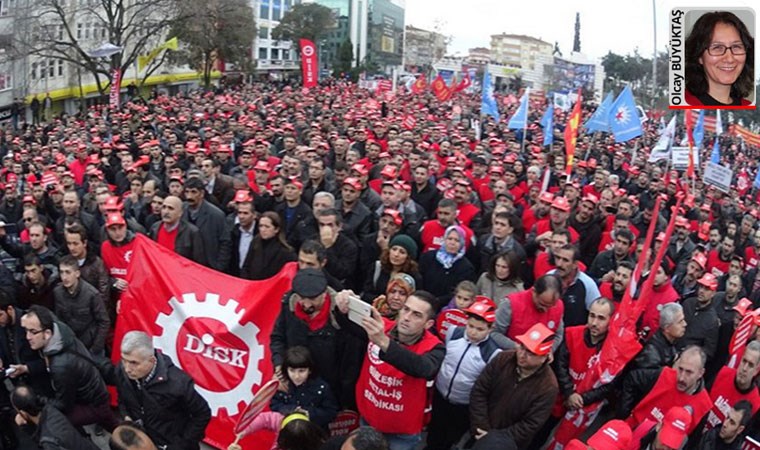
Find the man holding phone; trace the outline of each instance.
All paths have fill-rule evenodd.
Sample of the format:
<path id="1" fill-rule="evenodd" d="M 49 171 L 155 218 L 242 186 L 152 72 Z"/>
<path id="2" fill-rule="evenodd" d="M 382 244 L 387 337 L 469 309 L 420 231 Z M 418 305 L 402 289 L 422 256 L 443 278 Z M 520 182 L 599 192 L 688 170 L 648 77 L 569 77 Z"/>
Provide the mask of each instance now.
<path id="1" fill-rule="evenodd" d="M 350 311 L 351 296 L 356 297 L 351 291 L 343 291 L 336 296 L 337 307 L 342 314 L 338 315 L 340 325 L 352 333 L 366 334 L 369 341 L 363 364 L 356 387 L 356 400 L 362 420 L 383 433 L 389 444 L 389 450 L 410 450 L 415 448 L 421 439 L 421 434 L 425 421 L 425 412 L 430 406 L 428 387 L 438 371 L 445 355 L 445 347 L 430 331 L 438 310 L 436 298 L 428 292 L 418 290 L 408 297 L 396 322 L 383 318 L 375 308 L 371 308 L 369 316 L 363 316 L 360 327 L 346 318 Z"/>

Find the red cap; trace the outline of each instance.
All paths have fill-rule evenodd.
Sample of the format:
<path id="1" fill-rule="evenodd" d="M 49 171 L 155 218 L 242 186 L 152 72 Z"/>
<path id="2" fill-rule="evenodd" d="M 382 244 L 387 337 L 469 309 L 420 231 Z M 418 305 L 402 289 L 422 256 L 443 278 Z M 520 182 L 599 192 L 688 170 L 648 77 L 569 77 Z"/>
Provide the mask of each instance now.
<path id="1" fill-rule="evenodd" d="M 543 324 L 539 322 L 534 325 L 524 334 L 517 336 L 516 339 L 529 351 L 539 356 L 544 356 L 550 353 L 553 345 L 555 333 Z"/>
<path id="2" fill-rule="evenodd" d="M 695 252 L 692 258 L 692 261 L 694 261 L 704 270 L 706 267 L 707 262 L 707 258 L 705 254 L 700 252 Z"/>
<path id="3" fill-rule="evenodd" d="M 630 426 L 625 422 L 621 420 L 611 420 L 589 438 L 587 442 L 590 447 L 594 449 L 617 450 L 623 450 L 627 449 L 632 438 L 632 432 Z"/>
<path id="4" fill-rule="evenodd" d="M 681 447 L 688 436 L 689 429 L 692 422 L 692 415 L 685 407 L 677 406 L 669 409 L 665 415 L 661 428 L 658 434 L 660 442 L 670 448 L 677 449 Z"/>
<path id="5" fill-rule="evenodd" d="M 22 203 L 31 203 L 36 205 L 36 201 L 32 195 L 24 195 L 22 199 Z"/>
<path id="6" fill-rule="evenodd" d="M 118 213 L 109 213 L 106 219 L 105 226 L 108 227 L 115 225 L 126 225 L 126 222 L 122 214 Z"/>
<path id="7" fill-rule="evenodd" d="M 403 223 L 403 218 L 401 214 L 398 210 L 387 208 L 383 210 L 382 216 L 386 215 L 391 217 L 396 225 L 400 227 Z M 346 184 L 345 181 L 344 184 Z"/>
<path id="8" fill-rule="evenodd" d="M 712 273 L 706 272 L 697 282 L 697 283 L 713 291 L 716 291 L 718 286 L 717 278 Z"/>
<path id="9" fill-rule="evenodd" d="M 368 175 L 369 171 L 368 171 L 367 167 L 362 164 L 356 163 L 358 164 L 354 164 L 351 168 L 352 171 L 355 171 L 359 173 L 364 176 Z"/>
<path id="10" fill-rule="evenodd" d="M 260 160 L 259 162 L 258 160 L 254 166 L 254 170 L 257 170 L 269 172 L 270 171 L 270 167 L 267 161 Z"/>
<path id="11" fill-rule="evenodd" d="M 395 166 L 391 165 L 386 165 L 382 170 L 380 173 L 384 178 L 393 179 L 397 178 L 398 174 L 396 169 Z"/>
<path id="12" fill-rule="evenodd" d="M 249 191 L 247 190 L 236 190 L 234 198 L 234 202 L 238 203 L 247 202 L 251 202 L 252 198 Z"/>
<path id="13" fill-rule="evenodd" d="M 547 191 L 543 192 L 539 195 L 539 201 L 550 204 L 552 204 L 554 200 L 554 195 L 551 193 Z"/>
<path id="14" fill-rule="evenodd" d="M 686 218 L 682 216 L 677 216 L 675 222 L 675 226 L 677 227 L 681 227 L 688 228 L 689 226 L 689 222 Z"/>
<path id="15" fill-rule="evenodd" d="M 358 179 L 354 177 L 348 177 L 343 180 L 343 185 L 347 185 L 358 191 L 362 191 L 362 185 L 359 179 Z"/>
<path id="16" fill-rule="evenodd" d="M 750 300 L 745 297 L 740 300 L 732 309 L 738 312 L 742 317 L 747 314 L 747 312 L 751 310 L 752 304 Z"/>
<path id="17" fill-rule="evenodd" d="M 470 314 L 482 319 L 488 323 L 494 323 L 496 314 L 495 312 L 495 308 L 493 304 L 489 299 L 485 299 L 489 301 L 479 300 L 481 301 L 476 300 L 470 307 L 464 310 L 468 314 Z"/>
<path id="18" fill-rule="evenodd" d="M 292 177 L 288 179 L 288 183 L 285 184 L 292 184 L 296 186 L 299 190 L 302 189 L 303 189 L 303 184 L 301 181 L 298 177 Z"/>
<path id="19" fill-rule="evenodd" d="M 599 199 L 594 195 L 590 193 L 583 196 L 582 201 L 587 201 L 593 204 L 593 205 L 597 205 L 599 201 Z"/>
<path id="20" fill-rule="evenodd" d="M 498 173 L 496 174 L 503 175 L 504 173 L 504 168 L 500 166 L 494 166 L 489 169 L 489 174 Z"/>
<path id="21" fill-rule="evenodd" d="M 576 439 L 572 439 L 564 448 L 564 450 L 587 450 L 588 446 L 580 441 Z"/>
<path id="22" fill-rule="evenodd" d="M 556 196 L 558 197 L 555 197 L 551 205 L 552 208 L 555 208 L 565 212 L 569 212 L 571 208 L 569 203 L 565 197 L 561 196 Z"/>
<path id="23" fill-rule="evenodd" d="M 667 235 L 663 232 L 659 232 L 656 237 L 655 240 L 656 241 L 664 241 L 666 236 Z"/>
<path id="24" fill-rule="evenodd" d="M 118 196 L 109 196 L 105 202 L 104 207 L 106 211 L 120 211 L 124 208 Z"/>

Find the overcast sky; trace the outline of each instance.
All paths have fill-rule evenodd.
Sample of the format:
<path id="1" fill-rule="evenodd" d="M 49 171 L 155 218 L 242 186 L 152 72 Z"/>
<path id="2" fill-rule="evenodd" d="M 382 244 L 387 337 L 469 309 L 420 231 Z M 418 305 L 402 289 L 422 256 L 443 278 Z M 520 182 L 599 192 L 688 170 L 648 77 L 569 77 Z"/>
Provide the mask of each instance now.
<path id="1" fill-rule="evenodd" d="M 637 46 L 641 54 L 648 57 L 653 54 L 653 4 L 651 0 L 612 1 L 606 0 L 446 0 L 406 0 L 406 23 L 424 29 L 434 29 L 436 23 L 440 21 L 444 33 L 454 37 L 448 53 L 466 54 L 468 48 L 479 46 L 488 48 L 491 35 L 500 33 L 523 34 L 539 38 L 551 43 L 557 41 L 563 53 L 571 52 L 574 33 L 575 13 L 580 12 L 581 30 L 581 51 L 589 56 L 602 58 L 609 50 L 621 54 L 631 53 Z M 671 9 L 675 7 L 694 6 L 714 6 L 724 4 L 732 6 L 750 6 L 758 3 L 741 0 L 708 0 L 655 0 L 657 23 L 657 46 L 663 52 L 668 41 L 668 21 Z"/>

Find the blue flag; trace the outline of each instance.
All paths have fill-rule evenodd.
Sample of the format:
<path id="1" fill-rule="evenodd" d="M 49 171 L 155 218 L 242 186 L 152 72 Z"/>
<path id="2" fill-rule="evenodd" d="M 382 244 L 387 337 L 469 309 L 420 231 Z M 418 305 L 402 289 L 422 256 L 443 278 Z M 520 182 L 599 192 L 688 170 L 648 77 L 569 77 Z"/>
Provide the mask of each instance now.
<path id="1" fill-rule="evenodd" d="M 758 188 L 760 188 L 760 166 L 758 166 L 758 171 L 753 183 L 753 187 Z"/>
<path id="2" fill-rule="evenodd" d="M 590 134 L 594 132 L 601 131 L 608 132 L 609 128 L 608 116 L 607 112 L 613 102 L 613 97 L 612 92 L 610 92 L 589 119 L 584 126 L 585 132 L 586 134 Z"/>
<path id="3" fill-rule="evenodd" d="M 508 123 L 508 129 L 522 129 L 527 127 L 528 104 L 529 88 L 526 88 L 525 92 L 520 100 L 520 105 L 518 109 Z"/>
<path id="4" fill-rule="evenodd" d="M 543 146 L 552 145 L 553 141 L 553 116 L 554 106 L 552 103 L 546 110 L 542 118 L 540 123 L 543 129 L 544 137 Z"/>
<path id="5" fill-rule="evenodd" d="M 632 92 L 629 86 L 626 86 L 611 106 L 608 114 L 608 118 L 610 129 L 614 136 L 617 143 L 624 142 L 642 135 L 643 133 L 640 120 Z"/>
<path id="6" fill-rule="evenodd" d="M 693 130 L 694 145 L 695 145 L 697 149 L 701 147 L 704 139 L 704 122 L 705 110 L 701 110 Z"/>
<path id="7" fill-rule="evenodd" d="M 488 115 L 494 118 L 498 123 L 500 117 L 496 100 L 494 96 L 493 88 L 490 73 L 485 71 L 482 87 L 481 115 Z"/>
<path id="8" fill-rule="evenodd" d="M 714 146 L 711 155 L 711 162 L 716 164 L 720 164 L 720 151 L 719 142 L 717 136 L 716 137 L 714 142 Z"/>

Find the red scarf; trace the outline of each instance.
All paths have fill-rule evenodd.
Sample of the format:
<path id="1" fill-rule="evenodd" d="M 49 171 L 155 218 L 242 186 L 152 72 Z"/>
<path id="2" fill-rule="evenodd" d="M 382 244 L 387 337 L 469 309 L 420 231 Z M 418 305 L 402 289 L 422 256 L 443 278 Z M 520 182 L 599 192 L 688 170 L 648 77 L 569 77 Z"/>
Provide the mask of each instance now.
<path id="1" fill-rule="evenodd" d="M 329 318 L 331 304 L 329 294 L 325 294 L 325 301 L 321 308 L 314 317 L 312 317 L 304 311 L 301 303 L 296 303 L 294 311 L 295 316 L 306 323 L 310 330 L 313 331 L 323 328 L 326 324 Z"/>

